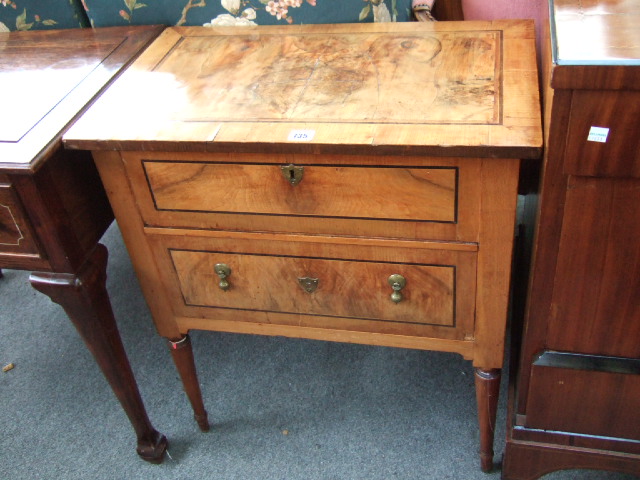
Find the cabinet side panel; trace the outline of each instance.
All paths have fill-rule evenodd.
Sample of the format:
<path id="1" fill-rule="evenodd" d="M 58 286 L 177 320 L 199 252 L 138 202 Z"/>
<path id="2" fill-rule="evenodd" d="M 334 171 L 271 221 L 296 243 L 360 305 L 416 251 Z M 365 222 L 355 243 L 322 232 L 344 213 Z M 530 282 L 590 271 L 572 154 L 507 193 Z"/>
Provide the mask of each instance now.
<path id="1" fill-rule="evenodd" d="M 519 174 L 519 160 L 483 160 L 482 181 L 480 242 L 478 254 L 478 266 L 476 326 L 475 332 L 476 350 L 474 357 L 474 366 L 485 369 L 502 368 L 504 357 L 504 335 L 508 312 L 511 271 L 514 238 L 518 180 Z"/>
<path id="2" fill-rule="evenodd" d="M 640 250 L 637 239 L 640 234 L 640 221 L 635 207 L 640 201 L 640 181 L 634 180 L 597 179 L 585 177 L 570 177 L 567 192 L 565 210 L 548 334 L 548 348 L 575 352 L 636 358 L 640 357 L 640 305 L 637 299 L 637 293 L 640 289 Z"/>
<path id="3" fill-rule="evenodd" d="M 575 153 L 565 159 L 565 172 L 569 174 L 595 176 L 629 177 L 640 178 L 640 138 L 637 134 L 637 120 L 640 115 L 640 92 L 632 91 L 596 91 L 587 90 L 574 92 L 571 118 L 567 140 L 568 149 Z"/>
<path id="4" fill-rule="evenodd" d="M 167 299 L 167 295 L 160 281 L 161 277 L 153 255 L 147 243 L 143 228 L 142 221 L 132 194 L 130 185 L 125 173 L 121 157 L 118 152 L 106 152 L 98 151 L 93 153 L 94 158 L 121 231 L 144 295 L 152 314 L 157 329 L 161 336 L 176 340 L 182 336 L 176 324 L 171 307 Z"/>
<path id="5" fill-rule="evenodd" d="M 544 347 L 549 315 L 564 207 L 564 200 L 567 177 L 562 173 L 563 159 L 565 152 L 566 127 L 569 119 L 572 91 L 554 90 L 548 88 L 546 92 L 545 125 L 546 146 L 541 178 L 541 189 L 532 257 L 531 276 L 529 282 L 523 339 L 523 346 L 521 350 L 517 405 L 518 413 L 524 413 L 526 409 L 526 400 L 531 362 L 535 354 L 540 352 Z"/>

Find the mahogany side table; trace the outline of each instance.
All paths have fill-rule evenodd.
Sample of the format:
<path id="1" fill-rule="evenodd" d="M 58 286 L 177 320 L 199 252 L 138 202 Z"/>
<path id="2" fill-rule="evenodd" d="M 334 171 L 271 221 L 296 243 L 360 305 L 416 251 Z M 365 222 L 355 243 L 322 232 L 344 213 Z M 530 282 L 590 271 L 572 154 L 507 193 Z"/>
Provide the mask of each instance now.
<path id="1" fill-rule="evenodd" d="M 162 27 L 151 27 L 90 29 L 0 33 L 0 89 L 3 93 L 3 112 L 0 118 L 0 267 L 33 271 L 30 279 L 32 286 L 62 306 L 92 353 L 133 425 L 137 438 L 137 452 L 144 460 L 162 462 L 167 443 L 166 438 L 154 429 L 148 418 L 117 329 L 105 284 L 106 278 L 107 249 L 98 242 L 114 217 L 95 167 L 88 154 L 63 150 L 61 141 L 62 133 L 95 97 L 161 32 Z"/>

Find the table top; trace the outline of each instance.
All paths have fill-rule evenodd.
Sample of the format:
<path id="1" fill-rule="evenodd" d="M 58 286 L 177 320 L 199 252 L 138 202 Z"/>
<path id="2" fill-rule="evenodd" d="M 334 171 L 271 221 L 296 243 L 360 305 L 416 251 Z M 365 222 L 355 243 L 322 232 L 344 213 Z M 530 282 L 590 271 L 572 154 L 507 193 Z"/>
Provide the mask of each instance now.
<path id="1" fill-rule="evenodd" d="M 68 125 L 141 49 L 160 33 L 162 27 L 119 27 L 102 29 L 79 29 L 0 33 L 0 90 L 2 94 L 0 121 L 0 173 L 33 173 L 61 144 L 61 136 Z"/>
<path id="2" fill-rule="evenodd" d="M 640 65 L 640 0 L 551 0 L 552 26 L 554 37 L 554 62 L 559 65 Z"/>
<path id="3" fill-rule="evenodd" d="M 427 154 L 457 156 L 537 157 L 542 146 L 533 21 L 497 21 L 493 22 L 461 22 L 318 25 L 275 27 L 168 27 L 64 136 L 65 145 L 72 148 L 99 149 L 306 153 Z"/>

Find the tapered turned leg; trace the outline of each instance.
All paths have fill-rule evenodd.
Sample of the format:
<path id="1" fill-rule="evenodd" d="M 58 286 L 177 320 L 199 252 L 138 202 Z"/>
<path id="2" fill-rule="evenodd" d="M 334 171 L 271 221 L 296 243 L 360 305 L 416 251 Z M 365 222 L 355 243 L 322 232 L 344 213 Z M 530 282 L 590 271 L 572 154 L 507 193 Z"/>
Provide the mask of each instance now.
<path id="1" fill-rule="evenodd" d="M 493 459 L 494 453 L 493 448 L 496 418 L 500 385 L 501 369 L 495 369 L 485 370 L 478 368 L 475 371 L 475 381 L 479 423 L 480 429 L 480 449 L 481 469 L 485 472 L 490 472 L 493 467 Z"/>
<path id="2" fill-rule="evenodd" d="M 194 417 L 202 431 L 209 431 L 209 426 L 207 414 L 205 409 L 195 367 L 194 358 L 189 335 L 186 335 L 179 340 L 175 341 L 169 340 L 171 354 L 182 381 L 184 389 L 191 404 L 194 412 Z"/>
<path id="3" fill-rule="evenodd" d="M 106 268 L 108 253 L 106 248 L 99 243 L 77 275 L 65 273 L 33 273 L 30 277 L 30 282 L 35 289 L 50 297 L 52 301 L 62 306 L 90 350 L 121 404 L 134 428 L 137 438 L 137 452 L 144 460 L 155 463 L 162 462 L 167 446 L 167 438 L 153 428 L 149 420 L 119 334 L 106 288 Z"/>

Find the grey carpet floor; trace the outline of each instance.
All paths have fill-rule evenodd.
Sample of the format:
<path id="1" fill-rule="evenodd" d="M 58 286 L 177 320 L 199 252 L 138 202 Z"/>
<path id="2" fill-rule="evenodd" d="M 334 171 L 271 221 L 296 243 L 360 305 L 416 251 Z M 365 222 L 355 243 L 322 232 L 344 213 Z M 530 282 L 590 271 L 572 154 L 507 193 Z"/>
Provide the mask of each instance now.
<path id="1" fill-rule="evenodd" d="M 506 401 L 504 381 L 496 437 L 496 472 L 487 475 L 478 470 L 478 434 L 471 363 L 451 354 L 258 336 L 193 332 L 192 339 L 205 402 L 212 425 L 210 433 L 199 433 L 164 341 L 156 334 L 116 226 L 111 227 L 102 241 L 110 249 L 108 288 L 122 337 L 152 424 L 169 438 L 169 458 L 161 465 L 149 465 L 136 457 L 134 432 L 108 385 L 62 309 L 30 287 L 27 272 L 5 270 L 0 283 L 0 364 L 14 363 L 16 368 L 0 375 L 0 479 L 148 479 L 291 480 L 302 479 L 351 480 L 422 479 L 487 480 L 500 478 L 499 463 L 504 446 Z M 543 480 L 625 480 L 637 477 L 596 471 L 564 471 L 545 476 Z"/>

